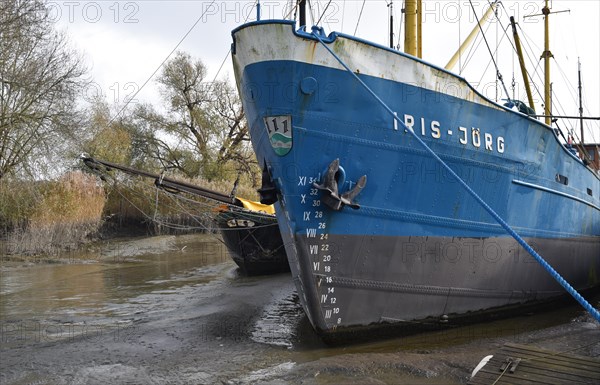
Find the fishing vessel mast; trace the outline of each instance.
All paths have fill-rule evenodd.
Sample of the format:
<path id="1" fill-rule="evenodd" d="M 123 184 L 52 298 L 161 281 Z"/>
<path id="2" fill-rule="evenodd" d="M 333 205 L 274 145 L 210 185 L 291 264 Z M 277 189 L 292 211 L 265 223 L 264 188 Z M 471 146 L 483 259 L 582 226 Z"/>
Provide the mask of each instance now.
<path id="1" fill-rule="evenodd" d="M 551 12 L 549 5 L 549 0 L 545 0 L 545 4 L 541 15 L 544 16 L 544 50 L 540 58 L 544 60 L 544 112 L 545 123 L 550 126 L 552 122 L 551 93 L 550 61 L 550 59 L 554 57 L 550 50 L 549 25 L 549 15 L 553 13 L 558 13 L 569 12 L 569 10 Z M 533 15 L 525 15 L 524 17 L 533 17 L 540 16 L 540 14 Z"/>
<path id="2" fill-rule="evenodd" d="M 390 3 L 388 4 L 390 17 L 389 36 L 389 47 L 394 50 L 394 45 L 393 20 L 393 0 L 390 0 Z"/>
<path id="3" fill-rule="evenodd" d="M 306 0 L 300 0 L 298 4 L 299 6 L 299 19 L 300 27 L 305 26 L 306 26 Z"/>
<path id="4" fill-rule="evenodd" d="M 405 17 L 405 26 L 404 53 L 421 58 L 422 54 L 421 23 L 422 16 L 421 5 L 421 0 L 406 0 L 404 9 Z"/>
<path id="5" fill-rule="evenodd" d="M 545 0 L 545 5 L 542 11 L 544 18 L 544 51 L 542 57 L 544 60 L 545 75 L 544 88 L 544 106 L 545 122 L 547 125 L 551 125 L 551 97 L 550 74 L 550 60 L 553 56 L 550 50 L 549 45 L 549 21 L 550 9 L 548 5 L 549 0 Z"/>
<path id="6" fill-rule="evenodd" d="M 579 109 L 580 123 L 581 143 L 582 147 L 583 147 L 585 143 L 584 138 L 583 109 L 582 102 L 582 91 L 581 70 L 581 63 L 578 58 L 578 81 L 579 103 Z"/>

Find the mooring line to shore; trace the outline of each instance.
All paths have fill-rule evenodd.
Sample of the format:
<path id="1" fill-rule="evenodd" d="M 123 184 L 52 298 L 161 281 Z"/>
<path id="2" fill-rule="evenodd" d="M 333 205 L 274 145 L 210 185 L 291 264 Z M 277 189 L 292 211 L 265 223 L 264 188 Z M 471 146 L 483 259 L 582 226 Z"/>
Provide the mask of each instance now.
<path id="1" fill-rule="evenodd" d="M 564 288 L 584 309 L 588 311 L 597 322 L 600 322 L 600 312 L 596 309 L 575 289 L 541 256 L 505 221 L 457 174 L 412 130 L 408 128 L 405 124 L 377 94 L 353 72 L 343 60 L 331 50 L 321 38 L 318 32 L 322 30 L 318 27 L 314 27 L 310 35 L 314 36 L 323 46 L 366 90 L 400 125 L 405 131 L 409 132 L 432 157 L 457 180 L 457 181 L 508 233 Z"/>

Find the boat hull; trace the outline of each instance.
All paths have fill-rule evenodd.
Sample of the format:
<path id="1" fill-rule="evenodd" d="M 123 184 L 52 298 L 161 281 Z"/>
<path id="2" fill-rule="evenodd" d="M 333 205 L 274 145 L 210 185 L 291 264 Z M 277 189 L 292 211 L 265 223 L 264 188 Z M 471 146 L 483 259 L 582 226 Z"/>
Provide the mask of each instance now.
<path id="1" fill-rule="evenodd" d="M 284 22 L 259 22 L 242 26 L 233 33 L 234 66 L 239 90 L 251 129 L 251 139 L 259 161 L 267 167 L 278 193 L 277 215 L 292 273 L 306 312 L 316 330 L 326 333 L 366 326 L 440 319 L 544 300 L 564 293 L 552 277 L 525 252 L 464 189 L 421 147 L 408 130 L 413 130 L 462 178 L 577 289 L 587 289 L 599 285 L 600 261 L 600 179 L 561 145 L 552 129 L 535 120 L 491 102 L 460 78 L 409 56 L 343 35 L 322 36 L 326 43 L 405 123 L 407 130 L 398 124 L 310 34 L 294 31 L 292 24 Z M 337 158 L 341 167 L 336 177 L 339 194 L 350 191 L 366 174 L 368 183 L 356 199 L 357 211 L 347 205 L 339 210 L 327 205 L 322 186 L 328 167 Z"/>
<path id="2" fill-rule="evenodd" d="M 289 267 L 282 238 L 274 216 L 253 212 L 248 212 L 231 208 L 216 215 L 215 220 L 225 244 L 233 260 L 244 274 L 252 276 L 289 272 Z"/>

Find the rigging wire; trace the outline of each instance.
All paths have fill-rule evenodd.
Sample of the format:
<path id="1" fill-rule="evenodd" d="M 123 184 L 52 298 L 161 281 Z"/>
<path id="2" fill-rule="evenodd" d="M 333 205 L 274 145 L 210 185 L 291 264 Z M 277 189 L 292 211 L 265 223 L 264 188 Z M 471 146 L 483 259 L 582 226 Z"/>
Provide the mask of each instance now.
<path id="1" fill-rule="evenodd" d="M 401 50 L 402 33 L 402 25 L 403 27 L 405 21 L 404 20 L 405 15 L 404 12 L 401 12 L 400 15 L 400 20 L 398 28 L 398 35 L 397 33 L 398 39 L 398 44 L 396 45 L 396 49 L 399 50 Z M 405 7 L 405 2 L 403 1 L 402 5 L 403 3 L 402 9 L 406 8 Z"/>
<path id="2" fill-rule="evenodd" d="M 475 43 L 470 46 L 469 51 L 466 56 L 466 62 L 462 65 L 463 69 L 467 67 L 468 63 L 472 60 L 475 55 L 475 53 L 478 49 L 483 39 L 478 36 L 476 38 L 476 45 Z M 501 25 L 504 31 L 505 35 L 507 35 L 507 31 L 508 27 L 504 27 L 498 15 L 498 8 L 493 12 L 497 22 Z M 490 27 L 491 22 L 486 24 L 486 30 L 484 34 L 482 31 L 482 35 L 485 35 L 488 31 Z M 488 7 L 492 8 L 493 4 L 488 0 Z M 498 5 L 498 4 L 502 5 L 501 1 L 495 1 L 494 4 Z M 459 36 L 461 31 L 460 28 L 460 22 L 459 25 Z M 459 40 L 459 47 L 462 42 L 462 40 Z M 497 41 L 496 47 L 499 48 L 499 44 Z M 458 57 L 461 59 L 463 57 Z M 497 37 L 497 31 L 496 34 Z"/>
<path id="3" fill-rule="evenodd" d="M 492 62 L 492 60 L 489 60 L 483 72 L 479 81 L 479 84 L 481 84 L 486 73 Z M 494 55 L 497 55 L 499 51 L 499 47 L 497 44 L 496 49 L 494 52 Z M 498 84 L 496 79 L 496 83 L 495 88 L 497 93 L 498 88 Z M 504 41 L 505 34 L 500 41 L 499 43 L 502 43 L 503 39 Z M 496 93 L 496 103 L 498 100 L 498 96 Z M 509 95 L 509 99 L 510 101 L 510 97 Z"/>
<path id="4" fill-rule="evenodd" d="M 293 19 L 291 20 L 297 20 L 297 13 L 299 5 L 299 4 L 301 0 L 295 0 L 297 1 L 291 0 L 290 1 L 291 8 L 290 11 L 285 15 L 284 15 L 283 19 L 286 20 L 292 16 L 293 13 Z M 295 5 L 292 6 L 291 4 L 294 3 L 295 1 Z"/>
<path id="5" fill-rule="evenodd" d="M 493 55 L 490 47 L 486 37 L 485 36 L 481 23 L 478 16 L 477 15 L 475 8 L 472 2 L 472 0 L 469 0 L 469 4 L 470 4 L 473 11 L 473 13 L 476 19 L 486 45 L 494 63 L 494 66 L 496 70 L 497 76 L 497 77 L 500 81 L 503 87 L 505 93 L 509 101 L 510 101 L 510 95 L 507 90 L 505 85 L 503 79 L 496 62 L 493 58 Z"/>
<path id="6" fill-rule="evenodd" d="M 309 8 L 309 12 L 312 22 L 313 25 L 315 25 L 315 19 L 314 12 L 312 4 L 312 2 L 307 0 L 308 8 Z"/>
<path id="7" fill-rule="evenodd" d="M 217 0 L 213 0 L 205 9 L 202 13 L 194 23 L 160 64 L 154 71 L 137 90 L 132 97 L 128 99 L 124 106 L 118 111 L 116 115 L 111 118 L 107 124 L 110 125 L 129 105 L 141 91 L 149 82 L 163 66 L 167 61 L 179 47 L 196 26 L 203 18 L 207 11 L 212 8 L 212 7 Z"/>
<path id="8" fill-rule="evenodd" d="M 573 101 L 577 104 L 578 102 L 577 89 L 576 91 L 573 83 L 568 81 L 568 77 L 562 67 L 559 63 L 555 61 L 557 69 L 566 85 L 566 87 L 570 94 Z M 579 130 L 575 129 L 575 124 L 572 120 L 568 120 L 570 127 L 571 125 L 572 135 L 576 140 L 577 143 L 581 143 L 581 139 L 579 136 Z M 592 122 L 586 121 L 584 126 L 584 130 L 587 134 L 591 134 L 595 139 L 595 135 L 593 135 L 593 129 L 590 125 Z M 567 115 L 567 109 L 560 105 L 560 100 L 555 101 L 559 104 L 561 113 L 563 115 Z M 583 103 L 583 94 L 582 96 L 582 105 Z M 588 114 L 591 111 L 587 110 Z M 553 107 L 554 105 L 554 98 L 553 100 Z"/>
<path id="9" fill-rule="evenodd" d="M 535 64 L 535 70 L 533 74 L 528 72 L 528 75 L 538 97 L 543 100 L 542 92 L 537 85 L 538 83 L 543 83 L 542 74 L 538 72 L 541 68 L 542 61 L 533 59 L 530 54 L 534 49 L 541 52 L 541 48 L 535 44 L 534 40 L 529 37 L 518 23 L 517 25 L 521 33 L 524 38 L 522 40 L 526 45 L 525 53 L 529 62 Z M 560 64 L 555 59 L 553 62 L 561 75 L 563 82 L 571 96 L 571 99 L 575 101 L 577 99 L 574 95 L 574 87 L 571 82 L 568 81 L 568 78 Z M 562 111 L 561 115 L 569 115 L 565 113 L 566 109 L 561 104 L 559 99 L 552 98 L 552 103 L 553 107 L 556 106 L 559 111 Z M 565 123 L 571 128 L 567 128 L 570 134 L 573 129 L 573 123 L 565 118 Z M 593 129 L 591 129 L 592 122 L 586 121 L 585 123 L 585 128 L 590 128 L 586 130 L 593 134 Z M 590 112 L 586 105 L 584 107 L 586 112 Z M 578 138 L 578 135 L 574 134 L 573 137 Z M 560 131 L 562 129 L 558 127 Z"/>
<path id="10" fill-rule="evenodd" d="M 321 15 L 317 21 L 316 25 L 319 25 L 320 22 L 323 17 L 327 11 L 332 2 L 332 0 L 329 0 L 329 1 L 325 7 Z M 327 21 L 327 20 L 325 21 L 329 24 Z"/>
<path id="11" fill-rule="evenodd" d="M 495 53 L 497 62 L 499 60 L 498 53 L 499 49 L 498 32 L 498 27 L 500 23 L 498 22 L 496 25 L 495 35 L 496 41 L 496 51 Z M 496 91 L 495 97 L 495 101 L 498 102 L 498 83 L 496 79 L 495 91 Z M 494 11 L 494 15 L 498 21 L 498 11 L 497 7 Z"/>
<path id="12" fill-rule="evenodd" d="M 356 36 L 359 25 L 363 12 L 365 6 L 366 0 L 363 0 L 363 1 L 359 15 L 355 29 L 354 34 L 354 36 Z"/>
<path id="13" fill-rule="evenodd" d="M 516 99 L 515 92 L 516 85 L 515 74 L 515 60 L 516 54 L 514 50 L 512 50 L 512 64 L 511 62 L 512 68 L 512 78 L 511 87 L 513 94 L 513 100 Z"/>

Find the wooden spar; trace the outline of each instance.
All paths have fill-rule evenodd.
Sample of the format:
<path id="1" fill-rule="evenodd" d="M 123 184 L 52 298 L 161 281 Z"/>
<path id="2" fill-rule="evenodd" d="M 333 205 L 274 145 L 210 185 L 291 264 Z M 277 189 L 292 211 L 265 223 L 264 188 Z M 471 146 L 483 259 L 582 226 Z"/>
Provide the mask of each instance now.
<path id="1" fill-rule="evenodd" d="M 515 44 L 517 51 L 519 62 L 524 83 L 527 95 L 530 108 L 535 111 L 534 103 L 530 85 L 529 82 L 526 69 L 521 46 L 520 39 L 517 32 L 515 20 L 511 15 L 510 20 L 512 27 Z"/>
<path id="2" fill-rule="evenodd" d="M 136 176 L 141 176 L 154 179 L 157 187 L 167 188 L 173 190 L 177 190 L 212 199 L 226 204 L 230 204 L 242 207 L 243 205 L 237 198 L 218 192 L 184 182 L 176 180 L 156 174 L 106 161 L 87 157 L 82 159 L 85 164 L 93 170 L 100 169 L 99 165 L 104 166 L 106 170 L 115 169 Z"/>
<path id="3" fill-rule="evenodd" d="M 452 57 L 446 65 L 444 69 L 451 70 L 455 65 L 459 58 L 463 53 L 470 45 L 479 32 L 481 28 L 479 25 L 475 25 L 473 29 L 461 45 L 457 51 Z M 490 19 L 490 16 L 493 11 L 494 12 L 498 2 L 496 1 L 489 5 L 490 6 L 485 13 L 481 19 L 483 24 Z"/>

